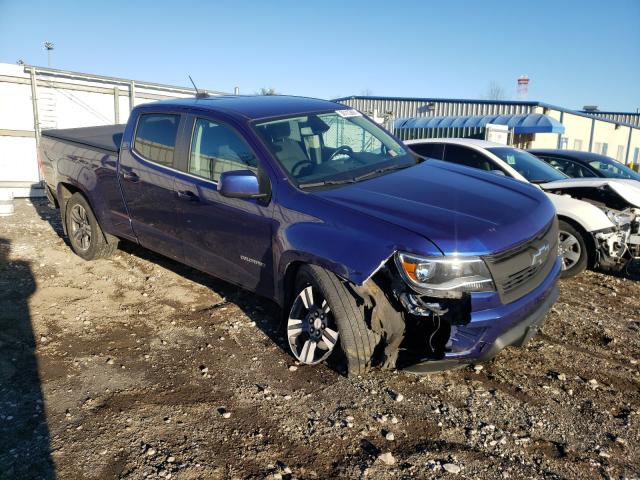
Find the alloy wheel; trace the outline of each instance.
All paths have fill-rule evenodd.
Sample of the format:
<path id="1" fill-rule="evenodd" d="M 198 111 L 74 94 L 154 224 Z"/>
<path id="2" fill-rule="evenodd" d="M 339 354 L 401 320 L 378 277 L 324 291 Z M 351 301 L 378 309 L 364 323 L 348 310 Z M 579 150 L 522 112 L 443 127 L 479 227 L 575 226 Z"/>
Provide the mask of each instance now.
<path id="1" fill-rule="evenodd" d="M 560 256 L 562 263 L 562 270 L 568 270 L 578 263 L 582 253 L 580 243 L 574 235 L 564 231 L 559 231 L 559 238 L 558 255 Z"/>
<path id="2" fill-rule="evenodd" d="M 91 227 L 87 213 L 85 209 L 82 205 L 77 204 L 72 207 L 70 214 L 70 218 L 71 222 L 70 227 L 71 233 L 70 237 L 75 244 L 80 250 L 84 251 L 88 250 L 91 244 Z"/>
<path id="3" fill-rule="evenodd" d="M 291 308 L 287 324 L 287 335 L 290 348 L 296 359 L 305 364 L 313 365 L 322 362 L 333 352 L 338 340 L 338 333 L 330 307 L 318 290 L 309 285 L 300 291 Z"/>

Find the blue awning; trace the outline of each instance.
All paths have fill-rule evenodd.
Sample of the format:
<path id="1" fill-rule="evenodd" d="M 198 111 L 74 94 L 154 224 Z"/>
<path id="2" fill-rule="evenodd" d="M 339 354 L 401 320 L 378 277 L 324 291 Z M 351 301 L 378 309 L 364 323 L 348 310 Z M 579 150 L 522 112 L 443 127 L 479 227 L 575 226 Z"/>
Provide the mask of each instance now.
<path id="1" fill-rule="evenodd" d="M 547 133 L 564 133 L 565 129 L 563 125 L 558 121 L 546 115 L 537 113 L 530 114 L 500 115 L 472 116 L 450 116 L 428 117 L 417 117 L 397 119 L 394 123 L 394 129 L 430 128 L 437 129 L 450 128 L 483 128 L 488 124 L 493 124 L 506 125 L 516 134 Z"/>

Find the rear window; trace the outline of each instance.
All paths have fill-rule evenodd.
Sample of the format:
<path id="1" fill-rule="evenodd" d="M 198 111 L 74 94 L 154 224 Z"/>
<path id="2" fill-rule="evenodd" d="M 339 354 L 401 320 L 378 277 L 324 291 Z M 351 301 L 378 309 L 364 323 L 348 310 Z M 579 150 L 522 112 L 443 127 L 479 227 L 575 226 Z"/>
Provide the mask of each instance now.
<path id="1" fill-rule="evenodd" d="M 156 163 L 167 166 L 173 166 L 174 157 L 177 134 L 180 117 L 179 115 L 157 114 L 143 114 L 139 118 L 135 136 L 134 145 L 135 151 L 145 158 Z"/>

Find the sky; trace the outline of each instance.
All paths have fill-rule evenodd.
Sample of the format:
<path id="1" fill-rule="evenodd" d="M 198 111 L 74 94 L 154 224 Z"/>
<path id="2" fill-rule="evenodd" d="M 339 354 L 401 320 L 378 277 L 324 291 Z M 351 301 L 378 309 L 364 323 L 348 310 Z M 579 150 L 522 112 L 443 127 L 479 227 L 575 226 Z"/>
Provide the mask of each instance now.
<path id="1" fill-rule="evenodd" d="M 525 74 L 530 77 L 529 98 L 574 109 L 597 104 L 601 110 L 634 111 L 640 107 L 640 0 L 466 1 L 305 1 L 187 1 L 58 1 L 0 0 L 0 63 L 14 63 L 20 59 L 28 64 L 47 66 L 44 41 L 53 42 L 52 67 L 67 70 L 190 87 L 188 75 L 192 76 L 200 88 L 230 92 L 237 86 L 242 93 L 251 94 L 264 87 L 274 88 L 278 93 L 326 98 L 355 95 L 407 96 L 474 99 L 486 97 L 492 82 L 502 87 L 505 99 L 516 99 L 516 77 Z"/>

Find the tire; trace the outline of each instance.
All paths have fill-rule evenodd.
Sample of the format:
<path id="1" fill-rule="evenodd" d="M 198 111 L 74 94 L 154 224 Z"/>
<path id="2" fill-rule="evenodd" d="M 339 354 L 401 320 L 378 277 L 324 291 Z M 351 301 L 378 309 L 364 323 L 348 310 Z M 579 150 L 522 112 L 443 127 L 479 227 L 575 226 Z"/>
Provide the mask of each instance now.
<path id="1" fill-rule="evenodd" d="M 581 273 L 587 268 L 589 256 L 587 243 L 583 233 L 566 221 L 559 220 L 559 248 L 558 253 L 561 258 L 562 266 L 561 278 L 567 278 L 575 276 Z"/>
<path id="2" fill-rule="evenodd" d="M 366 373 L 370 367 L 375 348 L 381 338 L 368 327 L 364 317 L 364 309 L 358 305 L 356 298 L 343 281 L 333 274 L 317 266 L 305 265 L 300 268 L 295 281 L 295 289 L 286 324 L 288 343 L 293 354 L 299 361 L 309 364 L 316 364 L 326 360 L 331 367 L 348 376 L 360 375 Z M 318 326 L 322 323 L 322 333 L 315 331 L 316 338 L 323 338 L 314 346 L 315 358 L 305 358 L 305 345 L 313 341 L 313 335 L 305 329 L 313 329 L 313 307 L 327 312 L 326 317 L 315 319 Z M 337 328 L 338 340 L 329 352 L 323 352 L 322 343 L 326 337 L 327 330 L 332 332 L 332 327 Z M 310 286 L 313 297 L 312 302 L 302 300 Z"/>
<path id="3" fill-rule="evenodd" d="M 85 260 L 92 260 L 109 257 L 116 251 L 118 242 L 117 238 L 110 235 L 107 236 L 102 230 L 89 204 L 83 195 L 77 192 L 72 195 L 66 203 L 65 210 L 65 221 L 67 233 L 72 250 L 79 256 Z"/>

